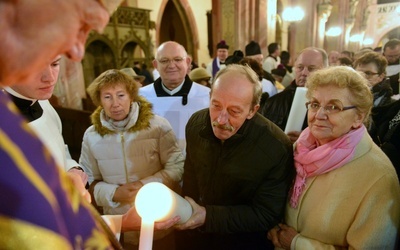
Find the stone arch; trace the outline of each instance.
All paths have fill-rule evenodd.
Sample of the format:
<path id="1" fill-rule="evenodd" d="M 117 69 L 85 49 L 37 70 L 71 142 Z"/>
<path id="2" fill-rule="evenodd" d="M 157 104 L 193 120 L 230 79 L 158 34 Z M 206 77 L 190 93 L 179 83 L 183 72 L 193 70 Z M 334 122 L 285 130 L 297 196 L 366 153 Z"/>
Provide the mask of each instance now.
<path id="1" fill-rule="evenodd" d="M 118 53 L 118 49 L 115 45 L 114 42 L 107 37 L 103 35 L 94 32 L 92 33 L 91 33 L 87 40 L 85 45 L 85 49 L 87 49 L 90 45 L 92 43 L 96 41 L 100 41 L 108 46 L 112 51 L 114 55 L 117 55 Z"/>
<path id="2" fill-rule="evenodd" d="M 159 14 L 157 18 L 156 27 L 156 40 L 157 46 L 164 42 L 169 40 L 173 40 L 181 44 L 185 47 L 187 51 L 192 57 L 195 62 L 198 58 L 197 52 L 199 45 L 198 31 L 194 16 L 188 0 L 173 0 L 171 1 L 167 0 L 163 0 L 161 4 Z M 176 27 L 178 27 L 179 31 L 178 37 L 176 32 Z"/>
<path id="3" fill-rule="evenodd" d="M 375 46 L 375 47 L 379 46 L 383 46 L 389 39 L 395 38 L 400 39 L 400 24 L 399 26 L 393 27 L 391 27 L 387 29 L 382 31 L 380 35 L 379 33 L 377 36 L 379 38 L 376 43 Z"/>
<path id="4" fill-rule="evenodd" d="M 138 57 L 136 52 L 135 54 L 135 52 L 139 46 L 138 45 L 136 41 L 130 40 L 122 46 L 121 47 L 120 53 L 121 63 L 121 68 L 132 67 L 132 66 L 134 63 L 134 61 L 140 61 L 142 57 Z"/>
<path id="5" fill-rule="evenodd" d="M 106 70 L 114 68 L 118 68 L 117 56 L 114 49 L 107 43 L 102 39 L 94 40 L 89 43 L 87 43 L 86 48 L 85 56 L 82 62 L 83 70 L 84 72 L 85 88 L 99 75 Z"/>
<path id="6" fill-rule="evenodd" d="M 134 61 L 139 61 L 149 66 L 151 63 L 153 56 L 148 45 L 146 45 L 143 41 L 139 40 L 134 37 L 130 37 L 124 41 L 121 45 L 121 47 L 119 53 L 121 60 L 121 68 L 130 67 L 132 67 Z M 136 53 L 134 52 L 139 50 L 138 49 L 142 52 L 140 53 Z M 125 53 L 129 53 L 127 58 L 124 54 Z"/>

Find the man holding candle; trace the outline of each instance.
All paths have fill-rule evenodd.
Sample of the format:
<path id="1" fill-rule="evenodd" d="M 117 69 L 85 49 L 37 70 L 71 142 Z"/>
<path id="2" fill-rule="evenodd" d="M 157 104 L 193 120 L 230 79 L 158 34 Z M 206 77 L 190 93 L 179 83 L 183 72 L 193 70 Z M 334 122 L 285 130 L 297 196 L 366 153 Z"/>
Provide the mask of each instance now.
<path id="1" fill-rule="evenodd" d="M 293 163 L 292 146 L 286 135 L 274 124 L 257 113 L 262 91 L 262 87 L 255 72 L 247 66 L 233 64 L 219 71 L 213 82 L 211 93 L 210 107 L 196 112 L 190 119 L 186 127 L 187 149 L 187 155 L 184 167 L 183 194 L 193 207 L 193 214 L 186 223 L 176 226 L 177 231 L 177 249 L 265 249 L 269 246 L 265 238 L 265 233 L 282 219 L 285 203 L 294 172 Z"/>

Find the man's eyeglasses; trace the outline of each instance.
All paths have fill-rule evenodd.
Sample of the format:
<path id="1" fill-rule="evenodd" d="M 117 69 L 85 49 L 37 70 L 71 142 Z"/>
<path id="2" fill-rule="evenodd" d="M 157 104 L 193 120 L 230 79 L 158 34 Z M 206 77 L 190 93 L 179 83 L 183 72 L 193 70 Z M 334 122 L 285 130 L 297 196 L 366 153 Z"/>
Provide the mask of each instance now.
<path id="1" fill-rule="evenodd" d="M 366 71 L 365 72 L 361 71 L 362 72 L 368 77 L 375 76 L 373 75 L 378 75 L 380 74 L 376 72 Z"/>
<path id="2" fill-rule="evenodd" d="M 298 65 L 294 68 L 298 71 L 301 72 L 306 68 L 308 72 L 313 72 L 319 69 L 318 67 L 314 66 L 308 66 Z"/>
<path id="3" fill-rule="evenodd" d="M 391 59 L 395 59 L 400 58 L 400 54 L 395 54 L 397 55 L 385 55 L 386 58 Z"/>
<path id="4" fill-rule="evenodd" d="M 163 58 L 159 60 L 157 60 L 158 62 L 164 66 L 171 64 L 169 63 L 174 63 L 176 65 L 182 63 L 185 59 L 187 57 L 175 57 L 177 58 L 169 59 Z"/>
<path id="5" fill-rule="evenodd" d="M 313 101 L 305 103 L 307 110 L 314 112 L 318 112 L 322 107 L 326 114 L 332 114 L 339 113 L 339 112 L 351 109 L 356 108 L 356 106 L 350 106 L 344 107 L 339 100 L 336 104 L 329 104 L 323 107 L 320 104 L 320 103 Z"/>

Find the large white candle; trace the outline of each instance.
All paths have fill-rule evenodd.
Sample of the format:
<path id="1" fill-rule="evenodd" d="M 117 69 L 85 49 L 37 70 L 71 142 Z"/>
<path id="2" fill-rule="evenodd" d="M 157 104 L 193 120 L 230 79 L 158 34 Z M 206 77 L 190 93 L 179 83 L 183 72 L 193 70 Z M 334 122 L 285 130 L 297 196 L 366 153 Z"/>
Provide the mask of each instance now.
<path id="1" fill-rule="evenodd" d="M 307 88 L 303 87 L 297 87 L 290 111 L 287 123 L 284 132 L 287 133 L 291 131 L 301 131 L 302 129 L 302 125 L 303 125 L 307 110 L 305 104 L 307 100 L 306 96 Z"/>
<path id="2" fill-rule="evenodd" d="M 180 216 L 180 221 L 177 223 L 184 223 L 192 216 L 192 208 L 189 202 L 163 184 L 156 182 L 152 182 L 143 186 L 138 192 L 135 201 L 135 206 L 138 213 L 142 217 L 142 222 L 140 234 L 139 250 L 151 250 L 152 246 L 154 223 L 156 221 L 164 221 L 172 218 L 176 216 Z"/>

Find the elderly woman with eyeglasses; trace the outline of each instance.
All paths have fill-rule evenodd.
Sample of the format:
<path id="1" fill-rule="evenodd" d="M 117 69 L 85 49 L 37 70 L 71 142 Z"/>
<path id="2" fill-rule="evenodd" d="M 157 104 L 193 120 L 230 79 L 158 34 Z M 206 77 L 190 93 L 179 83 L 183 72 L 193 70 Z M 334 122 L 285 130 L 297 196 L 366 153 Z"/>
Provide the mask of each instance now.
<path id="1" fill-rule="evenodd" d="M 307 96 L 309 100 L 306 104 L 308 111 L 308 127 L 302 133 L 294 145 L 294 156 L 297 175 L 290 193 L 285 215 L 285 221 L 269 231 L 268 238 L 272 240 L 276 248 L 295 249 L 394 249 L 397 241 L 400 218 L 400 188 L 394 167 L 386 156 L 372 141 L 363 123 L 368 116 L 372 105 L 372 96 L 365 78 L 351 68 L 343 66 L 337 66 L 316 71 L 307 81 Z"/>

